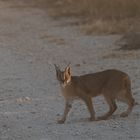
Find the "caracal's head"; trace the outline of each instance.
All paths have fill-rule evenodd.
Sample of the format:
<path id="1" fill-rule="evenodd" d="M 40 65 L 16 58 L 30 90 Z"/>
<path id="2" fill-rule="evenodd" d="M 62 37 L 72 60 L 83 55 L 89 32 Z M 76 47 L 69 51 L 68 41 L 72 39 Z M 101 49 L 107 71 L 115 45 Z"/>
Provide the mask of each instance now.
<path id="1" fill-rule="evenodd" d="M 71 76 L 70 67 L 69 65 L 66 67 L 64 71 L 61 71 L 59 67 L 56 65 L 54 65 L 56 70 L 56 75 L 57 79 L 60 83 L 60 84 L 63 88 L 70 84 L 71 80 Z"/>

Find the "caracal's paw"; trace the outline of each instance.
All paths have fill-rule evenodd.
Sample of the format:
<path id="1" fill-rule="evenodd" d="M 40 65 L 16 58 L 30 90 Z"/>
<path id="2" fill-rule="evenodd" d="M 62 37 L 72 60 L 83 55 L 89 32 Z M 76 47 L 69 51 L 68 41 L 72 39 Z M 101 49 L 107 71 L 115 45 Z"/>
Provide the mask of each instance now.
<path id="1" fill-rule="evenodd" d="M 95 117 L 91 117 L 90 116 L 89 121 L 95 121 Z"/>
<path id="2" fill-rule="evenodd" d="M 127 117 L 128 115 L 128 113 L 126 112 L 124 112 L 120 114 L 120 117 Z"/>
<path id="3" fill-rule="evenodd" d="M 65 120 L 61 119 L 56 121 L 58 122 L 56 123 L 60 124 L 64 124 Z"/>
<path id="4" fill-rule="evenodd" d="M 101 116 L 97 117 L 96 121 L 107 120 L 109 118 L 106 116 Z"/>

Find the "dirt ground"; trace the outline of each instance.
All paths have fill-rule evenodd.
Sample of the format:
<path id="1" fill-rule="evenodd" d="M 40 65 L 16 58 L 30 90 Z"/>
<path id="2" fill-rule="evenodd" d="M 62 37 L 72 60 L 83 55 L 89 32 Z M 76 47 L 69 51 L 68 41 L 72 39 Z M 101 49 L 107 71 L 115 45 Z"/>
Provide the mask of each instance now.
<path id="1" fill-rule="evenodd" d="M 27 4 L 17 0 L 0 0 L 0 140 L 80 140 L 119 140 L 140 140 L 140 105 L 135 106 L 132 113 L 126 118 L 120 118 L 119 115 L 127 107 L 118 101 L 118 109 L 111 118 L 105 121 L 91 122 L 87 121 L 89 114 L 84 103 L 80 101 L 75 102 L 72 110 L 65 124 L 57 124 L 57 120 L 62 115 L 64 107 L 64 101 L 60 91 L 59 85 L 56 79 L 55 70 L 53 64 L 59 64 L 63 69 L 70 61 L 73 76 L 93 72 L 95 72 L 110 68 L 114 68 L 122 70 L 128 73 L 132 80 L 132 87 L 133 95 L 137 102 L 140 102 L 140 51 L 120 51 L 115 43 L 120 37 L 119 35 L 107 36 L 86 36 L 81 33 L 76 26 L 70 26 L 74 19 L 70 19 L 64 18 L 60 20 L 51 19 L 47 14 L 46 10 L 32 6 L 27 6 Z M 97 117 L 98 116 L 104 113 L 109 109 L 102 97 L 98 97 L 94 99 L 94 105 Z"/>

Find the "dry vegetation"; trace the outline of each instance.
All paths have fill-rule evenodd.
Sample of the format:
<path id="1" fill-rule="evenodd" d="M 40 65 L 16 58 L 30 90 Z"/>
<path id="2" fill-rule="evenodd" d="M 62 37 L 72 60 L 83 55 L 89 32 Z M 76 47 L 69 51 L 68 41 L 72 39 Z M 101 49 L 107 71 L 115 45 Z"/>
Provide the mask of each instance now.
<path id="1" fill-rule="evenodd" d="M 80 15 L 93 16 L 97 18 L 99 17 L 103 19 L 111 18 L 114 19 L 114 18 L 117 19 L 129 17 L 139 16 L 140 8 L 140 1 L 138 0 L 101 0 L 52 0 L 51 4 L 53 4 L 53 6 L 57 6 L 54 8 L 59 8 L 59 11 L 56 11 L 58 12 L 54 14 L 61 15 Z M 49 1 L 51 0 L 47 0 L 45 1 Z"/>
<path id="2" fill-rule="evenodd" d="M 77 17 L 80 19 L 79 23 L 80 25 L 84 23 L 84 27 L 83 25 L 82 28 L 87 34 L 98 33 L 112 33 L 110 34 L 117 33 L 123 33 L 133 29 L 135 25 L 134 23 L 140 18 L 140 1 L 138 0 L 55 0 L 49 1 L 51 0 L 46 0 L 46 6 L 49 7 L 49 12 L 51 16 L 57 17 L 61 17 L 63 16 L 68 17 L 70 16 Z"/>
<path id="3" fill-rule="evenodd" d="M 79 26 L 81 30 L 82 31 L 87 34 L 120 34 L 125 33 L 125 37 L 121 39 L 126 42 L 124 46 L 124 43 L 122 49 L 126 50 L 127 49 L 131 50 L 131 46 L 133 46 L 132 49 L 136 49 L 140 48 L 140 43 L 139 34 L 137 38 L 136 36 L 138 35 L 134 34 L 130 34 L 133 32 L 140 32 L 140 0 L 32 0 L 28 1 L 28 0 L 21 1 L 25 3 L 25 7 L 30 7 L 29 6 L 47 9 L 49 14 L 53 17 L 57 18 L 64 17 L 74 17 L 79 21 L 74 23 Z"/>
<path id="4" fill-rule="evenodd" d="M 132 32 L 125 34 L 121 39 L 119 42 L 120 47 L 121 45 L 120 49 L 123 50 L 136 50 L 140 49 L 140 33 Z"/>
<path id="5" fill-rule="evenodd" d="M 49 14 L 54 17 L 75 17 L 80 20 L 76 24 L 80 25 L 81 29 L 87 33 L 87 34 L 102 33 L 107 33 L 111 34 L 120 33 L 125 33 L 134 29 L 132 28 L 136 28 L 137 23 L 140 19 L 140 0 L 33 0 L 27 1 L 29 0 L 22 0 L 25 2 L 26 6 L 37 6 L 41 8 L 47 9 Z"/>
<path id="6" fill-rule="evenodd" d="M 77 18 L 80 19 L 78 24 L 79 24 L 82 30 L 83 31 L 87 34 L 117 34 L 115 33 L 120 34 L 125 33 L 124 37 L 120 40 L 125 44 L 121 44 L 121 48 L 119 49 L 128 50 L 133 50 L 140 49 L 140 38 L 139 40 L 140 34 L 139 36 L 140 28 L 140 0 L 54 0 L 49 3 L 50 0 L 45 0 L 50 4 L 47 4 L 49 11 L 50 15 L 51 15 L 55 17 L 61 17 L 63 16 L 68 17 L 72 16 Z"/>

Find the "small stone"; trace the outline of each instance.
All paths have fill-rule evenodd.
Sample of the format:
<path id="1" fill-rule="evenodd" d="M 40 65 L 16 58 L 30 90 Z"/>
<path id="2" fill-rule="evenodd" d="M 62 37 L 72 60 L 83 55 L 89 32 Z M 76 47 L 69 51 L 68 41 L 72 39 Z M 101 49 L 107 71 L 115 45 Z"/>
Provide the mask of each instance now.
<path id="1" fill-rule="evenodd" d="M 56 116 L 60 116 L 59 112 L 57 115 L 56 113 Z"/>
<path id="2" fill-rule="evenodd" d="M 33 111 L 29 113 L 33 114 L 37 114 L 36 113 L 35 111 Z"/>
<path id="3" fill-rule="evenodd" d="M 2 126 L 5 128 L 8 126 L 5 124 Z"/>
<path id="4" fill-rule="evenodd" d="M 33 127 L 29 126 L 28 125 L 28 129 L 31 129 Z"/>

